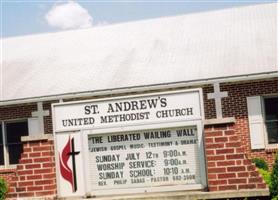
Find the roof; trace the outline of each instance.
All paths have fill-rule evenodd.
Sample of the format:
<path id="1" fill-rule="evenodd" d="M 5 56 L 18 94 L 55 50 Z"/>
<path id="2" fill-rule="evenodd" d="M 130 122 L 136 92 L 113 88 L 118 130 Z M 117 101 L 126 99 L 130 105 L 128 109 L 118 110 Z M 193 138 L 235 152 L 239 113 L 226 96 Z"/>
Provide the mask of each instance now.
<path id="1" fill-rule="evenodd" d="M 46 96 L 121 88 L 126 88 L 167 83 L 186 82 L 236 76 L 277 72 L 277 3 L 272 3 L 191 14 L 104 26 L 94 28 L 42 34 L 3 39 L 2 91 L 0 103 L 5 101 Z"/>

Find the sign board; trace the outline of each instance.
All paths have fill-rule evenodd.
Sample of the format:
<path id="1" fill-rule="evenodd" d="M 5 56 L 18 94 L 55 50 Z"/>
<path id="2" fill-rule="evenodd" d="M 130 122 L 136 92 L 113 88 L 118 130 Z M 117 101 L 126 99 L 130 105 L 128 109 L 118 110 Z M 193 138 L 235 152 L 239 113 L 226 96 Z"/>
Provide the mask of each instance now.
<path id="1" fill-rule="evenodd" d="M 54 119 L 56 132 L 86 129 L 109 128 L 127 126 L 141 125 L 177 121 L 184 121 L 200 119 L 202 115 L 201 104 L 201 97 L 198 89 L 189 92 L 169 93 L 162 93 L 153 95 L 106 99 L 102 100 L 77 102 L 75 103 L 54 104 L 54 110 L 53 110 L 55 117 Z"/>
<path id="2" fill-rule="evenodd" d="M 101 190 L 106 190 L 128 188 L 126 189 L 145 187 L 153 187 L 167 185 L 193 185 L 201 183 L 198 150 L 198 134 L 196 125 L 189 127 L 181 127 L 128 132 L 126 133 L 113 133 L 97 135 L 89 135 L 88 139 L 89 149 L 89 153 L 88 157 L 90 177 L 90 184 L 94 191 Z"/>
<path id="3" fill-rule="evenodd" d="M 200 90 L 188 90 L 163 93 L 87 101 L 54 104 L 52 109 L 54 126 L 56 149 L 56 162 L 58 186 L 58 193 L 60 197 L 75 196 L 84 196 L 146 192 L 201 189 L 206 187 L 206 177 L 203 151 L 202 124 L 203 111 L 202 106 L 202 95 Z"/>

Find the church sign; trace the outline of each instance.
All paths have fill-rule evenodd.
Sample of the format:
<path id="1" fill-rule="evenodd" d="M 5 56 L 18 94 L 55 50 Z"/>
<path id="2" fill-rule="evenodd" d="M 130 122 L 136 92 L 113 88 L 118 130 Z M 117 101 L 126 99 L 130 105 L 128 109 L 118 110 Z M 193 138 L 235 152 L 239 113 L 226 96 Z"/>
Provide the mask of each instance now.
<path id="1" fill-rule="evenodd" d="M 63 197 L 72 196 L 90 196 L 110 194 L 124 194 L 129 193 L 201 189 L 206 187 L 206 179 L 203 149 L 202 126 L 203 111 L 201 89 L 189 90 L 142 95 L 96 100 L 54 104 L 52 109 L 54 126 L 56 151 L 56 164 L 59 196 Z"/>

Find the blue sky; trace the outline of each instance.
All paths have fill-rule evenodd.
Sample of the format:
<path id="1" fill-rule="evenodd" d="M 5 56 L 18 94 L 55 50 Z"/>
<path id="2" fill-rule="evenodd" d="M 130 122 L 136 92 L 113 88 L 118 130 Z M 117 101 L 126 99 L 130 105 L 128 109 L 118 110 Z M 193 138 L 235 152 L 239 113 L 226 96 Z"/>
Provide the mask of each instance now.
<path id="1" fill-rule="evenodd" d="M 57 9 L 69 3 L 69 1 L 44 1 L 12 0 L 1 0 L 1 20 L 2 24 L 1 29 L 2 37 L 8 37 L 49 32 L 53 32 L 68 29 L 78 28 L 81 27 L 80 23 L 83 23 L 82 27 L 90 27 L 100 25 L 119 23 L 123 22 L 168 16 L 178 15 L 195 12 L 220 9 L 238 6 L 243 6 L 262 3 L 277 2 L 272 0 L 264 1 L 265 0 L 233 1 L 224 0 L 220 1 L 166 1 L 87 1 L 73 1 L 76 8 L 71 7 L 74 11 L 59 10 Z M 69 18 L 61 16 L 61 13 L 70 14 Z M 74 22 L 69 22 L 68 18 L 75 20 Z M 75 10 L 78 14 L 78 17 L 74 16 Z M 80 20 L 76 20 L 80 16 Z M 48 13 L 48 18 L 46 17 Z"/>

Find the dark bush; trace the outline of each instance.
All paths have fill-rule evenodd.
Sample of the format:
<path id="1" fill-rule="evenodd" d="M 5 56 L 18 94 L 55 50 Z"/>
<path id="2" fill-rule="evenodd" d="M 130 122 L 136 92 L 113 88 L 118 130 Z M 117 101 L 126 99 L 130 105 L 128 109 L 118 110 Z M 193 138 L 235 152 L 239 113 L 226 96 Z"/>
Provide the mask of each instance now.
<path id="1" fill-rule="evenodd" d="M 256 165 L 257 168 L 262 169 L 266 171 L 268 171 L 268 166 L 265 160 L 260 158 L 254 158 L 253 160 L 252 158 L 252 162 Z"/>

